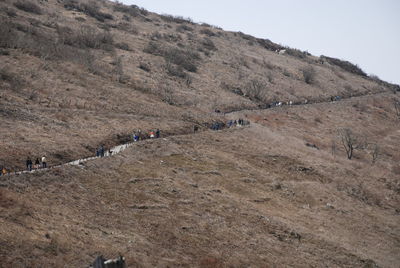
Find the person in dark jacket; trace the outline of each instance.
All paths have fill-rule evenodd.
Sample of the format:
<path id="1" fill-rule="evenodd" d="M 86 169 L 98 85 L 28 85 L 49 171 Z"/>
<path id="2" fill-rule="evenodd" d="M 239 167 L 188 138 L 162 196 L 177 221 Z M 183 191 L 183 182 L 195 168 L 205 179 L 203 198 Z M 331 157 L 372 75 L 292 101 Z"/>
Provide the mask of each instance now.
<path id="1" fill-rule="evenodd" d="M 29 156 L 26 161 L 27 170 L 30 171 L 32 171 L 32 166 L 33 164 L 31 159 L 30 158 Z"/>
<path id="2" fill-rule="evenodd" d="M 34 167 L 35 169 L 39 169 L 40 167 L 40 163 L 39 158 L 36 158 Z"/>

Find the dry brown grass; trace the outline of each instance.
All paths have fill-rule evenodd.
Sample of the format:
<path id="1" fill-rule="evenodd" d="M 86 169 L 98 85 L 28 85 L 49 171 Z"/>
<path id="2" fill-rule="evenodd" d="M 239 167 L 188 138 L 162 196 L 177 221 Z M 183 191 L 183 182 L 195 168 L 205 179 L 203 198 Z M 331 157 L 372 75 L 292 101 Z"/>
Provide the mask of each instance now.
<path id="1" fill-rule="evenodd" d="M 5 267 L 61 267 L 66 263 L 73 267 L 86 266 L 100 253 L 113 258 L 120 253 L 127 257 L 129 267 L 262 267 L 299 266 L 360 267 L 377 264 L 383 267 L 395 267 L 398 263 L 398 206 L 399 142 L 398 119 L 393 106 L 393 98 L 399 101 L 387 85 L 339 69 L 301 51 L 293 50 L 291 55 L 280 55 L 274 52 L 280 45 L 239 33 L 224 32 L 214 27 L 198 25 L 182 17 L 162 16 L 138 8 L 102 1 L 91 7 L 83 6 L 89 1 L 42 1 L 40 6 L 45 13 L 41 15 L 13 8 L 8 1 L 0 1 L 2 20 L 0 48 L 0 85 L 0 138 L 2 145 L 0 164 L 13 169 L 22 169 L 27 155 L 36 156 L 46 154 L 50 165 L 92 155 L 99 144 L 104 143 L 108 147 L 126 141 L 133 130 L 140 128 L 144 131 L 160 127 L 162 134 L 188 134 L 194 127 L 211 121 L 244 118 L 252 121 L 250 127 L 178 136 L 139 143 L 119 156 L 88 162 L 79 167 L 67 167 L 46 172 L 1 178 L 0 201 L 0 256 Z M 372 166 L 370 152 L 360 150 L 350 162 L 340 148 L 332 155 L 331 144 L 339 127 L 350 127 L 370 142 L 379 143 L 380 156 Z M 390 92 L 335 102 L 270 109 L 264 111 L 250 110 L 271 101 L 328 100 L 332 97 L 381 92 Z M 306 83 L 302 69 L 305 65 L 313 68 L 318 83 Z M 214 109 L 239 111 L 225 116 L 213 113 Z M 253 87 L 256 91 L 251 98 L 242 94 Z M 15 10 L 16 16 L 6 15 L 10 9 Z M 178 75 L 169 75 L 178 69 Z M 319 148 L 306 146 L 307 142 Z"/>

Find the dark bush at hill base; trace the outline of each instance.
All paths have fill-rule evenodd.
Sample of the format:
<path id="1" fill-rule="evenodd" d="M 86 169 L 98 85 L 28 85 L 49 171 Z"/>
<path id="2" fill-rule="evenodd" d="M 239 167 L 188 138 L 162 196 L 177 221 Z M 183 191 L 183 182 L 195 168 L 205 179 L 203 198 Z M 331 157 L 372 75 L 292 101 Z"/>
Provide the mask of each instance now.
<path id="1" fill-rule="evenodd" d="M 355 74 L 365 77 L 367 77 L 367 75 L 361 68 L 356 65 L 351 63 L 352 62 L 342 60 L 335 58 L 328 57 L 323 55 L 321 55 L 321 59 L 326 61 L 331 64 L 338 66 L 344 70 L 349 72 Z"/>
<path id="2" fill-rule="evenodd" d="M 42 11 L 40 7 L 34 3 L 26 0 L 22 1 L 16 1 L 18 2 L 14 3 L 14 6 L 23 11 L 32 13 L 40 15 L 42 14 Z"/>
<path id="3" fill-rule="evenodd" d="M 99 7 L 95 1 L 85 2 L 80 2 L 76 0 L 63 0 L 65 9 L 74 10 L 85 13 L 86 14 L 96 19 L 101 22 L 103 22 L 107 19 L 112 20 L 113 16 L 111 14 L 100 12 Z"/>

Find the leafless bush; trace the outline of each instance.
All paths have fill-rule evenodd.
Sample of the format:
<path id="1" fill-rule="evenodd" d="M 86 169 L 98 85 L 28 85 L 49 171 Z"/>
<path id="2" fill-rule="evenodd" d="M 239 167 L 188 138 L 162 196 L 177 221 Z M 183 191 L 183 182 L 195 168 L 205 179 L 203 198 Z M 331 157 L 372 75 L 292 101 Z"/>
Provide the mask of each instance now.
<path id="1" fill-rule="evenodd" d="M 347 61 L 341 60 L 334 58 L 329 57 L 321 55 L 321 59 L 326 61 L 331 64 L 338 66 L 344 70 L 358 75 L 366 77 L 367 75 L 363 70 L 356 65 L 351 63 Z"/>
<path id="2" fill-rule="evenodd" d="M 76 0 L 63 0 L 65 9 L 74 10 L 81 12 L 82 12 L 96 19 L 101 22 L 103 22 L 107 19 L 109 20 L 113 20 L 113 16 L 110 14 L 101 12 L 99 7 L 96 1 L 91 0 L 93 1 L 86 2 L 82 1 L 80 2 Z"/>
<path id="3" fill-rule="evenodd" d="M 18 1 L 14 3 L 14 6 L 23 11 L 40 15 L 42 14 L 42 10 L 39 6 L 34 3 L 29 1 L 30 0 L 26 0 L 22 1 Z"/>
<path id="4" fill-rule="evenodd" d="M 160 14 L 161 19 L 165 21 L 166 22 L 174 22 L 178 24 L 186 23 L 193 24 L 193 20 L 190 18 L 185 18 L 181 16 L 176 16 L 165 14 L 161 15 Z"/>
<path id="5" fill-rule="evenodd" d="M 301 71 L 303 75 L 304 81 L 308 84 L 313 84 L 315 82 L 315 78 L 316 74 L 315 70 L 310 64 L 309 66 L 302 68 Z"/>
<path id="6" fill-rule="evenodd" d="M 267 75 L 268 82 L 273 83 L 274 83 L 273 75 L 272 72 L 268 72 Z"/>
<path id="7" fill-rule="evenodd" d="M 394 105 L 395 111 L 398 118 L 399 120 L 400 118 L 400 102 L 396 100 L 394 100 L 393 104 L 394 102 Z"/>
<path id="8" fill-rule="evenodd" d="M 16 34 L 13 26 L 11 22 L 7 20 L 0 20 L 1 27 L 0 28 L 0 47 L 5 48 L 13 48 L 15 47 L 16 39 Z"/>
<path id="9" fill-rule="evenodd" d="M 192 32 L 194 29 L 191 27 L 187 25 L 183 24 L 176 27 L 176 29 L 177 31 L 182 33 L 183 32 L 187 31 Z"/>
<path id="10" fill-rule="evenodd" d="M 312 55 L 306 51 L 302 51 L 298 49 L 295 49 L 287 47 L 284 49 L 286 50 L 286 54 L 299 58 L 303 59 L 306 58 L 306 57 Z"/>
<path id="11" fill-rule="evenodd" d="M 120 42 L 122 43 L 116 43 L 115 46 L 116 47 L 119 49 L 128 51 L 132 51 L 131 50 L 128 44 L 124 42 Z"/>
<path id="12" fill-rule="evenodd" d="M 200 32 L 202 34 L 204 34 L 210 37 L 217 35 L 214 33 L 215 32 L 207 28 L 204 29 L 201 29 Z"/>
<path id="13" fill-rule="evenodd" d="M 214 43 L 211 39 L 206 37 L 207 38 L 204 38 L 201 42 L 201 43 L 205 49 L 210 50 L 217 50 L 217 49 Z"/>
<path id="14" fill-rule="evenodd" d="M 374 144 L 368 144 L 367 148 L 370 154 L 372 159 L 372 163 L 375 163 L 377 160 L 380 153 L 380 149 L 378 144 L 376 143 L 372 143 Z"/>
<path id="15" fill-rule="evenodd" d="M 354 151 L 354 150 L 359 149 L 364 149 L 366 143 L 358 136 L 351 131 L 351 129 L 347 128 L 343 128 L 338 130 L 338 136 L 343 147 L 346 153 L 348 159 L 352 159 Z"/>
<path id="16" fill-rule="evenodd" d="M 257 79 L 253 79 L 246 84 L 245 89 L 245 93 L 251 100 L 256 101 L 260 101 L 258 102 L 264 101 L 265 95 L 266 86 L 265 83 Z"/>
<path id="17" fill-rule="evenodd" d="M 162 56 L 164 52 L 164 49 L 160 43 L 154 41 L 150 41 L 144 49 L 143 51 L 146 53 L 159 56 Z"/>
<path id="18" fill-rule="evenodd" d="M 89 48 L 109 50 L 113 50 L 113 43 L 114 43 L 112 34 L 106 31 L 100 32 L 94 28 L 89 26 L 83 26 L 77 31 L 75 31 L 70 28 L 66 27 L 57 27 L 57 31 L 59 35 L 60 41 L 64 44 L 75 47 L 82 48 Z"/>
<path id="19" fill-rule="evenodd" d="M 187 74 L 185 73 L 183 68 L 180 66 L 175 65 L 170 62 L 166 62 L 165 68 L 167 72 L 168 75 L 177 77 L 182 78 L 186 78 Z"/>
<path id="20" fill-rule="evenodd" d="M 151 71 L 150 66 L 146 63 L 140 63 L 139 66 L 139 68 L 147 72 L 150 72 Z"/>
<path id="21" fill-rule="evenodd" d="M 172 48 L 165 50 L 163 55 L 166 61 L 169 62 L 173 63 L 177 65 L 190 72 L 196 72 L 197 70 L 197 62 L 200 58 L 200 57 L 197 53 L 192 51 L 188 49 L 186 50 L 175 48 Z"/>
<path id="22" fill-rule="evenodd" d="M 18 75 L 14 73 L 9 70 L 9 67 L 6 66 L 1 69 L 0 70 L 0 83 L 1 81 L 0 86 L 3 82 L 7 84 L 8 84 L 9 88 L 16 91 L 20 90 L 23 85 L 24 85 L 25 81 Z"/>

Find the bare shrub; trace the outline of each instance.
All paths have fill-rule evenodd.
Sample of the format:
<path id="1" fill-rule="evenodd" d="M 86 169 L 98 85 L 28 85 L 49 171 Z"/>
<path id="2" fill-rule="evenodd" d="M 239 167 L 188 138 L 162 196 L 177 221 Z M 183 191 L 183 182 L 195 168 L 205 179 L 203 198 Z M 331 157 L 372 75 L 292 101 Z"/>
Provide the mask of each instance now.
<path id="1" fill-rule="evenodd" d="M 175 16 L 167 14 L 164 14 L 160 15 L 161 19 L 166 22 L 173 22 L 179 24 L 186 23 L 193 24 L 193 20 L 190 18 L 185 18 L 181 16 Z"/>
<path id="2" fill-rule="evenodd" d="M 253 79 L 246 84 L 245 89 L 245 93 L 251 100 L 256 101 L 260 101 L 258 102 L 264 101 L 265 95 L 266 86 L 265 83 L 257 79 Z"/>
<path id="3" fill-rule="evenodd" d="M 371 156 L 372 163 L 375 163 L 377 160 L 380 153 L 380 148 L 378 144 L 376 143 L 372 143 L 374 144 L 368 144 L 368 147 L 367 147 L 369 151 L 369 153 Z"/>
<path id="4" fill-rule="evenodd" d="M 205 49 L 210 50 L 217 50 L 217 49 L 214 43 L 211 39 L 206 37 L 207 38 L 204 38 L 201 42 L 201 43 Z"/>
<path id="5" fill-rule="evenodd" d="M 183 24 L 178 26 L 177 25 L 176 29 L 178 32 L 182 32 L 181 33 L 186 31 L 191 32 L 194 30 L 193 28 L 187 25 Z"/>
<path id="6" fill-rule="evenodd" d="M 343 128 L 338 130 L 338 136 L 343 147 L 346 153 L 348 159 L 352 159 L 354 151 L 354 150 L 359 149 L 364 149 L 365 147 L 365 142 L 361 139 L 348 128 Z"/>
<path id="7" fill-rule="evenodd" d="M 274 83 L 273 75 L 272 72 L 268 72 L 267 75 L 268 82 L 273 83 Z"/>
<path id="8" fill-rule="evenodd" d="M 76 0 L 63 0 L 65 8 L 71 10 L 75 10 L 86 14 L 96 19 L 101 22 L 103 22 L 107 19 L 109 20 L 113 20 L 113 16 L 110 14 L 101 12 L 99 7 L 96 1 L 82 2 L 80 2 Z"/>
<path id="9" fill-rule="evenodd" d="M 214 33 L 215 32 L 207 28 L 204 29 L 201 29 L 200 32 L 202 34 L 204 34 L 210 37 L 217 35 Z"/>
<path id="10" fill-rule="evenodd" d="M 321 55 L 321 59 L 325 60 L 326 61 L 331 64 L 338 66 L 344 70 L 351 73 L 356 74 L 361 76 L 366 77 L 367 75 L 363 70 L 356 65 L 351 63 L 348 61 L 346 61 Z"/>
<path id="11" fill-rule="evenodd" d="M 26 0 L 22 1 L 18 1 L 14 3 L 14 6 L 23 11 L 40 15 L 43 13 L 41 8 L 36 4 L 30 1 Z"/>
<path id="12" fill-rule="evenodd" d="M 147 72 L 150 72 L 151 71 L 150 66 L 146 63 L 140 63 L 139 66 L 139 68 Z"/>
<path id="13" fill-rule="evenodd" d="M 395 110 L 396 115 L 399 120 L 400 118 L 400 102 L 396 100 L 393 101 L 393 102 Z"/>
<path id="14" fill-rule="evenodd" d="M 11 22 L 7 20 L 0 20 L 1 27 L 0 28 L 0 47 L 5 48 L 14 48 L 16 43 L 17 38 L 16 40 L 17 35 L 16 34 L 13 26 Z"/>
<path id="15" fill-rule="evenodd" d="M 164 49 L 161 45 L 160 43 L 154 41 L 150 41 L 144 49 L 143 51 L 146 53 L 154 55 L 162 56 L 164 53 Z"/>
<path id="16" fill-rule="evenodd" d="M 132 17 L 136 17 L 136 16 L 140 15 L 140 9 L 139 9 L 135 6 L 128 6 L 121 3 L 119 3 L 113 7 L 113 10 L 119 12 L 128 14 L 132 16 Z"/>
<path id="17" fill-rule="evenodd" d="M 302 51 L 298 49 L 295 49 L 287 47 L 284 49 L 286 50 L 286 54 L 299 58 L 303 59 L 306 58 L 306 57 L 312 55 L 306 51 Z"/>
<path id="18" fill-rule="evenodd" d="M 132 51 L 131 50 L 128 44 L 124 42 L 120 42 L 122 43 L 116 43 L 115 46 L 116 47 L 119 49 L 128 51 Z"/>
<path id="19" fill-rule="evenodd" d="M 172 48 L 165 50 L 163 55 L 167 62 L 170 62 L 182 67 L 186 70 L 190 72 L 196 72 L 197 70 L 197 66 L 196 64 L 200 57 L 197 53 L 192 51 L 188 49 L 186 50 L 175 48 Z"/>
<path id="20" fill-rule="evenodd" d="M 184 69 L 180 66 L 175 65 L 170 62 L 166 62 L 165 68 L 167 72 L 168 75 L 177 77 L 182 78 L 186 78 L 186 74 L 187 75 L 184 71 Z"/>
<path id="21" fill-rule="evenodd" d="M 9 67 L 6 66 L 1 69 L 0 70 L 0 81 L 8 84 L 10 89 L 17 91 L 21 89 L 25 82 L 20 76 L 14 73 L 9 70 Z M 0 83 L 1 86 L 2 83 Z"/>
<path id="22" fill-rule="evenodd" d="M 314 84 L 315 80 L 316 73 L 314 68 L 310 65 L 310 66 L 305 67 L 301 69 L 301 71 L 303 75 L 304 81 L 308 84 Z"/>
<path id="23" fill-rule="evenodd" d="M 274 43 L 268 39 L 263 39 L 257 38 L 256 40 L 259 45 L 264 48 L 271 51 L 275 51 L 279 50 L 284 49 L 284 47 L 275 43 Z"/>
<path id="24" fill-rule="evenodd" d="M 110 33 L 106 31 L 100 32 L 94 28 L 89 26 L 83 26 L 77 31 L 75 31 L 70 28 L 66 27 L 57 27 L 57 31 L 59 35 L 60 41 L 64 44 L 75 47 L 84 48 L 92 48 L 97 49 L 112 50 L 114 44 L 113 37 Z"/>
<path id="25" fill-rule="evenodd" d="M 263 67 L 267 68 L 271 70 L 273 70 L 275 68 L 275 64 L 274 66 L 270 61 L 265 61 L 267 60 L 263 59 L 263 64 L 262 62 Z"/>

